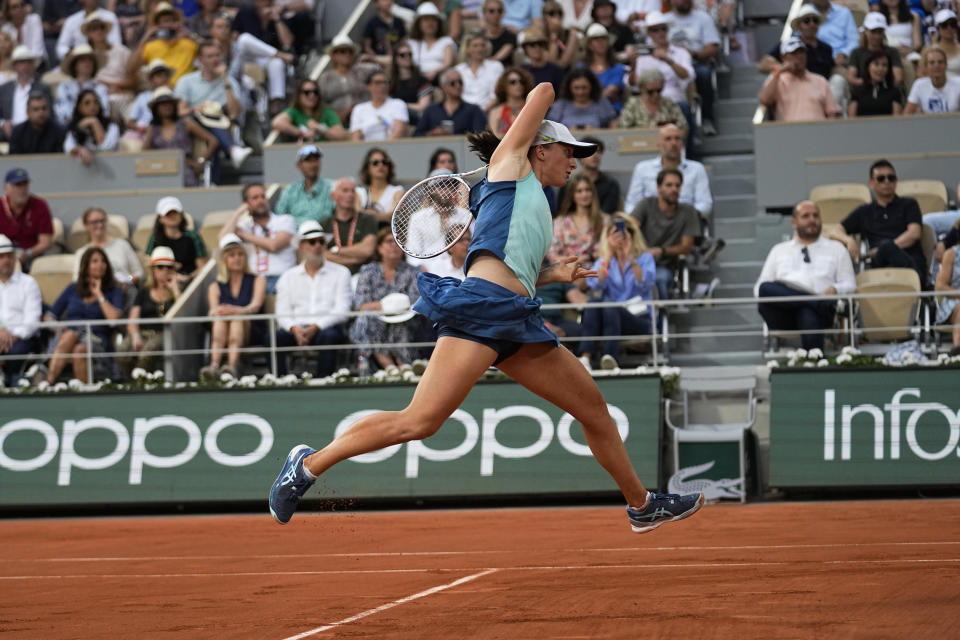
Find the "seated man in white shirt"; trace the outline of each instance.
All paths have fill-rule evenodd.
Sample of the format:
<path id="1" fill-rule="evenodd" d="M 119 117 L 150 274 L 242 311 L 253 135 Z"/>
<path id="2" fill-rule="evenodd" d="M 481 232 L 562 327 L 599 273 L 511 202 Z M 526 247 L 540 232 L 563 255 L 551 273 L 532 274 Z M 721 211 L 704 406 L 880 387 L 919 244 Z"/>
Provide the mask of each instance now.
<path id="1" fill-rule="evenodd" d="M 250 270 L 256 276 L 262 275 L 266 277 L 268 295 L 275 293 L 278 280 L 282 274 L 296 265 L 296 251 L 292 244 L 296 229 L 294 218 L 288 215 L 278 215 L 270 211 L 264 185 L 259 183 L 250 183 L 242 189 L 243 204 L 236 209 L 221 231 L 219 239 L 230 233 L 234 233 L 245 242 Z"/>
<path id="2" fill-rule="evenodd" d="M 303 262 L 284 273 L 277 283 L 276 315 L 279 327 L 276 338 L 277 345 L 281 347 L 346 344 L 346 314 L 351 308 L 351 276 L 348 268 L 325 259 L 328 235 L 317 221 L 305 221 L 298 230 L 299 249 Z M 319 377 L 330 375 L 335 370 L 337 350 L 318 350 L 315 375 Z M 278 357 L 278 372 L 284 376 L 288 370 L 288 352 L 279 352 Z"/>
<path id="3" fill-rule="evenodd" d="M 88 38 L 83 33 L 81 28 L 84 20 L 88 14 L 98 11 L 104 21 L 114 25 L 107 33 L 107 42 L 114 46 L 121 46 L 121 32 L 116 14 L 101 7 L 99 0 L 80 0 L 79 4 L 82 9 L 67 17 L 59 34 L 56 45 L 56 56 L 62 60 L 76 45 L 88 43 Z"/>
<path id="4" fill-rule="evenodd" d="M 793 239 L 775 245 L 768 255 L 755 288 L 755 294 L 760 297 L 820 295 L 834 295 L 850 293 L 857 289 L 852 262 L 844 244 L 821 236 L 822 224 L 818 207 L 812 201 L 801 201 L 793 210 L 792 225 L 797 233 Z M 771 303 L 762 301 L 758 306 L 759 312 L 770 329 L 778 330 L 820 331 L 831 328 L 840 305 L 834 300 L 812 299 L 808 301 Z M 803 333 L 801 337 L 802 347 L 808 349 L 824 347 L 824 333 Z"/>
<path id="5" fill-rule="evenodd" d="M 39 344 L 35 339 L 41 316 L 41 293 L 37 282 L 30 276 L 15 270 L 17 259 L 13 243 L 7 236 L 0 234 L 0 356 L 20 356 L 39 351 Z M 0 372 L 0 388 L 6 383 L 14 387 L 24 361 L 19 359 L 11 359 L 2 361 L 2 372 Z"/>

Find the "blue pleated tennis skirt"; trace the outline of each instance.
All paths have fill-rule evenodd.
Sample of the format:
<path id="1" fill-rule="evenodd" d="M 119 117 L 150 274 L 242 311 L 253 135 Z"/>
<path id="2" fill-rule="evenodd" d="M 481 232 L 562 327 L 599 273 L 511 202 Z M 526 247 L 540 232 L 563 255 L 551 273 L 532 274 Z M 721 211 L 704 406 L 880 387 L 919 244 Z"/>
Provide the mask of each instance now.
<path id="1" fill-rule="evenodd" d="M 478 278 L 468 278 L 464 280 L 427 273 L 419 273 L 418 278 L 420 297 L 413 307 L 415 311 L 427 317 L 439 331 L 446 326 L 460 333 L 483 338 L 521 343 L 552 342 L 559 347 L 559 339 L 545 324 L 540 312 L 541 299 L 519 295 L 491 281 Z"/>

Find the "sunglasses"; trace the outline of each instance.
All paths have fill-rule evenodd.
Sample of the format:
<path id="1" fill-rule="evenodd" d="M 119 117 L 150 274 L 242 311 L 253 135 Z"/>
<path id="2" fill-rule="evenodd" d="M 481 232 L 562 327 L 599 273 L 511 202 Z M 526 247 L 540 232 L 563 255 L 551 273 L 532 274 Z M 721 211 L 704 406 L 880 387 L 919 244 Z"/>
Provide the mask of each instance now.
<path id="1" fill-rule="evenodd" d="M 300 91 L 302 95 L 306 95 L 319 96 L 319 91 L 315 89 L 305 89 Z"/>
<path id="2" fill-rule="evenodd" d="M 648 27 L 647 31 L 648 33 L 659 32 L 665 32 L 669 29 L 666 25 L 658 25 L 654 26 Z"/>
<path id="3" fill-rule="evenodd" d="M 374 167 L 383 165 L 384 166 L 391 166 L 393 162 L 383 159 L 374 159 L 369 162 L 370 166 Z"/>
<path id="4" fill-rule="evenodd" d="M 396 57 L 401 58 L 407 57 L 411 57 L 411 52 L 409 51 L 401 51 L 396 53 Z"/>
<path id="5" fill-rule="evenodd" d="M 553 10 L 545 12 L 542 14 L 549 17 L 561 17 L 563 16 L 563 12 L 558 10 Z"/>
<path id="6" fill-rule="evenodd" d="M 533 47 L 546 48 L 548 43 L 541 41 L 536 41 L 534 42 L 525 42 L 523 45 L 524 48 L 529 47 Z"/>
<path id="7" fill-rule="evenodd" d="M 503 13 L 503 9 L 497 8 L 489 8 L 485 10 L 485 13 L 492 14 L 501 14 Z"/>
<path id="8" fill-rule="evenodd" d="M 174 267 L 170 265 L 160 264 L 157 264 L 153 265 L 154 270 L 155 269 L 166 270 L 172 270 L 175 268 Z"/>
<path id="9" fill-rule="evenodd" d="M 511 85 L 519 85 L 524 84 L 522 80 L 518 78 L 510 78 L 512 79 L 508 79 L 507 83 Z"/>
<path id="10" fill-rule="evenodd" d="M 807 247 L 803 247 L 801 250 L 803 255 L 803 261 L 808 264 L 811 263 L 811 260 L 809 252 Z"/>
<path id="11" fill-rule="evenodd" d="M 96 22 L 88 24 L 87 29 L 90 30 L 102 30 L 105 28 L 104 24 Z"/>
<path id="12" fill-rule="evenodd" d="M 460 86 L 463 84 L 462 80 L 451 80 L 446 83 L 449 86 Z"/>
<path id="13" fill-rule="evenodd" d="M 658 95 L 662 93 L 663 89 L 664 88 L 652 88 L 648 89 L 644 89 L 643 92 L 648 95 Z"/>
<path id="14" fill-rule="evenodd" d="M 800 20 L 801 24 L 819 24 L 819 20 L 815 17 L 809 16 L 802 19 Z"/>
<path id="15" fill-rule="evenodd" d="M 308 239 L 304 240 L 308 245 L 315 246 L 319 244 L 324 246 L 325 242 L 322 238 L 310 238 L 312 239 Z"/>
<path id="16" fill-rule="evenodd" d="M 948 20 L 937 26 L 943 28 L 947 28 L 958 29 L 958 20 Z"/>
<path id="17" fill-rule="evenodd" d="M 105 218 L 102 218 L 98 219 L 92 219 L 88 220 L 86 224 L 93 226 L 104 225 L 108 222 Z"/>
<path id="18" fill-rule="evenodd" d="M 890 182 L 892 183 L 897 181 L 898 179 L 896 174 L 880 174 L 874 177 L 876 182 L 881 183 Z"/>

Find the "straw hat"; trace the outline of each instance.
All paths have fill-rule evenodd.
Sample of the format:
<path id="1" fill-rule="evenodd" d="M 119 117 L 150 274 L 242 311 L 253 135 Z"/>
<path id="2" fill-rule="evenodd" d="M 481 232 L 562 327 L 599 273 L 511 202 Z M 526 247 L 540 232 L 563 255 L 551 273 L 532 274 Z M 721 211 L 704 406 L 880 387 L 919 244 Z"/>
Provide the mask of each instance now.
<path id="1" fill-rule="evenodd" d="M 169 266 L 179 270 L 181 264 L 176 261 L 174 253 L 170 247 L 164 246 L 157 246 L 150 255 L 150 261 L 151 267 L 156 266 Z"/>
<path id="2" fill-rule="evenodd" d="M 229 128 L 230 124 L 230 120 L 223 112 L 222 106 L 218 103 L 211 100 L 207 100 L 200 104 L 200 111 L 196 115 L 197 120 L 202 124 L 210 128 L 225 129 Z"/>
<path id="3" fill-rule="evenodd" d="M 28 60 L 33 62 L 38 65 L 40 61 L 40 57 L 34 55 L 31 49 L 25 45 L 19 45 L 14 48 L 11 57 L 11 63 Z"/>
<path id="4" fill-rule="evenodd" d="M 355 56 L 357 55 L 359 48 L 349 37 L 344 34 L 337 34 L 325 51 L 328 56 L 332 56 L 333 52 L 338 49 L 349 48 Z"/>
<path id="5" fill-rule="evenodd" d="M 590 40 L 597 38 L 607 38 L 610 44 L 614 43 L 616 39 L 615 35 L 610 33 L 602 24 L 596 23 L 590 24 L 585 33 L 583 40 L 584 46 L 587 46 Z"/>
<path id="6" fill-rule="evenodd" d="M 99 10 L 95 10 L 84 18 L 80 28 L 81 32 L 86 35 L 90 25 L 94 23 L 99 23 L 104 25 L 105 33 L 109 33 L 113 27 L 113 23 L 107 20 L 104 15 Z"/>
<path id="7" fill-rule="evenodd" d="M 178 102 L 179 99 L 176 97 L 171 89 L 165 86 L 161 86 L 153 91 L 151 99 L 147 105 L 152 109 L 157 104 L 164 101 Z"/>
<path id="8" fill-rule="evenodd" d="M 823 16 L 812 4 L 805 4 L 793 18 L 790 23 L 791 29 L 795 31 L 799 30 L 801 21 L 805 18 L 809 17 L 813 17 L 817 20 L 818 24 L 823 24 Z"/>
<path id="9" fill-rule="evenodd" d="M 154 26 L 157 20 L 161 15 L 168 14 L 176 15 L 179 20 L 183 21 L 183 13 L 178 9 L 168 2 L 160 2 L 154 9 L 153 13 L 149 16 L 148 26 Z"/>
<path id="10" fill-rule="evenodd" d="M 429 1 L 427 1 L 422 3 L 417 7 L 416 14 L 414 21 L 415 24 L 424 17 L 433 17 L 442 23 L 445 19 L 445 15 L 439 11 L 435 4 Z"/>
<path id="11" fill-rule="evenodd" d="M 73 47 L 61 63 L 61 68 L 65 70 L 72 77 L 76 77 L 75 64 L 78 58 L 85 56 L 89 56 L 94 63 L 92 75 L 96 75 L 99 68 L 99 64 L 93 49 L 88 43 L 82 43 Z"/>

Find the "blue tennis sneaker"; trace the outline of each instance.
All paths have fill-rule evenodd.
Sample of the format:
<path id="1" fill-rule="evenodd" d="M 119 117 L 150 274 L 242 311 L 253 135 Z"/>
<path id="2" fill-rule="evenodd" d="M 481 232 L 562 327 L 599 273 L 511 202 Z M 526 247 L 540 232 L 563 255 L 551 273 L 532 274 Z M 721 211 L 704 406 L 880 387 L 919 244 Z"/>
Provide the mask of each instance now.
<path id="1" fill-rule="evenodd" d="M 303 469 L 303 459 L 317 451 L 304 444 L 301 444 L 293 448 L 288 455 L 278 477 L 274 483 L 269 495 L 269 507 L 271 514 L 279 524 L 286 524 L 291 519 L 300 499 L 313 484 L 315 480 L 308 478 Z"/>
<path id="2" fill-rule="evenodd" d="M 626 508 L 629 521 L 634 532 L 642 533 L 650 531 L 665 523 L 683 519 L 692 515 L 703 506 L 705 496 L 701 493 L 696 493 L 683 495 L 675 494 L 657 494 L 649 491 L 650 500 L 644 509 L 630 507 Z"/>

